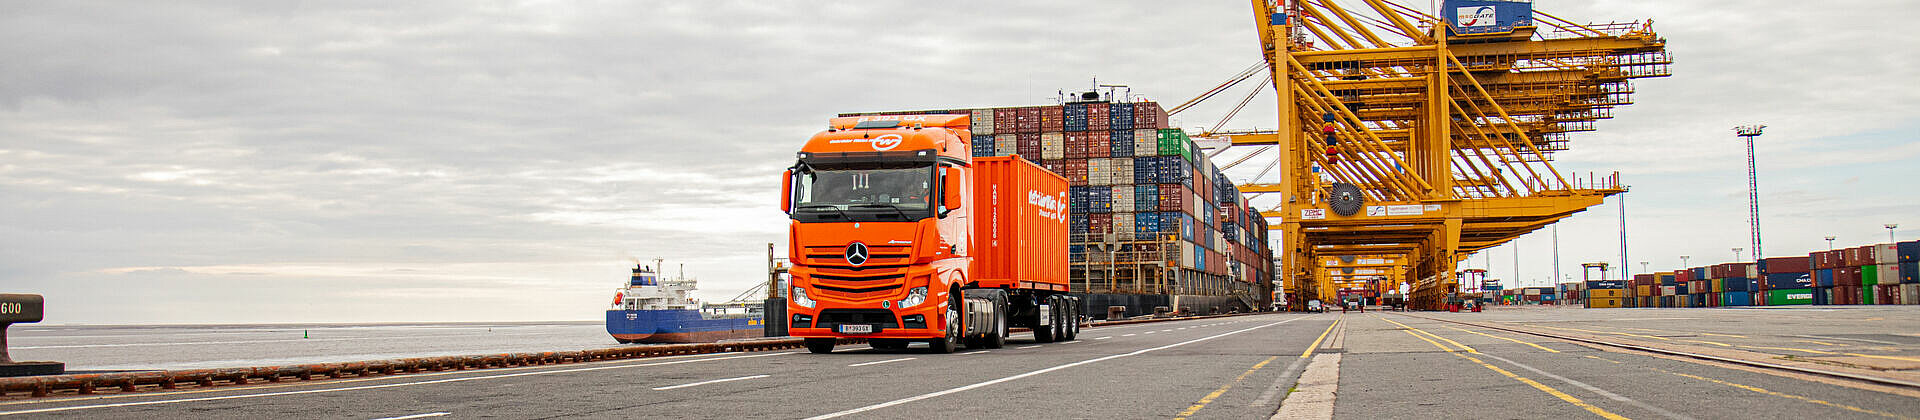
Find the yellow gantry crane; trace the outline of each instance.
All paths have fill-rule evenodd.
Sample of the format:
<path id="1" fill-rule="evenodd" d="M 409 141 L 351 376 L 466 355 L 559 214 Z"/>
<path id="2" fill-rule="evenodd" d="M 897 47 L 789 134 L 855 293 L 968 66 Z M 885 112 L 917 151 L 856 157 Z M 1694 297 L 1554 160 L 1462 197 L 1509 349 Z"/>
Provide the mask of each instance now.
<path id="1" fill-rule="evenodd" d="M 1410 285 L 1409 306 L 1419 309 L 1440 309 L 1459 290 L 1454 270 L 1458 260 L 1602 203 L 1605 197 L 1625 191 L 1616 173 L 1581 177 L 1559 171 L 1550 163 L 1553 152 L 1568 149 L 1568 133 L 1594 130 L 1593 122 L 1611 117 L 1611 108 L 1631 103 L 1632 79 L 1669 75 L 1670 56 L 1649 22 L 1578 24 L 1531 8 L 1531 2 L 1447 0 L 1437 16 L 1385 0 L 1343 0 L 1366 6 L 1344 7 L 1336 0 L 1252 0 L 1264 61 L 1214 90 L 1173 110 L 1179 111 L 1234 84 L 1264 74 L 1278 96 L 1278 127 L 1269 131 L 1208 131 L 1197 136 L 1229 141 L 1230 148 L 1253 150 L 1233 164 L 1272 152 L 1275 182 L 1240 184 L 1241 193 L 1280 195 L 1281 204 L 1263 213 L 1281 233 L 1280 274 L 1297 310 L 1312 298 L 1330 302 L 1339 288 L 1374 278 Z M 1353 264 L 1353 258 L 1393 263 Z"/>

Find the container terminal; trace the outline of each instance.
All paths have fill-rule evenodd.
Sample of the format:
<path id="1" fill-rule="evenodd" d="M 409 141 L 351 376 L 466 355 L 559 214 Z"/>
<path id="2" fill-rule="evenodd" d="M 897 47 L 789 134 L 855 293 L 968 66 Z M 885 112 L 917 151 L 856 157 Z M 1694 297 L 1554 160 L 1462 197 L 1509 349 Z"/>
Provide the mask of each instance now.
<path id="1" fill-rule="evenodd" d="M 1583 25 L 1520 1 L 1446 0 L 1429 11 L 1391 0 L 1253 0 L 1252 15 L 1262 62 L 1179 105 L 1097 90 L 1063 93 L 1055 103 L 832 111 L 824 132 L 793 134 L 794 162 L 780 177 L 780 210 L 789 217 L 784 259 L 769 245 L 765 302 L 707 335 L 640 325 L 643 311 L 669 310 L 684 318 L 704 308 L 653 267 L 637 267 L 607 314 L 606 332 L 574 325 L 569 334 L 616 343 L 527 351 L 427 354 L 415 333 L 341 331 L 388 347 L 385 357 L 228 366 L 182 354 L 174 367 L 100 369 L 76 349 L 118 345 L 138 351 L 193 348 L 164 334 L 117 331 L 114 344 L 91 344 L 106 330 L 79 328 L 22 330 L 10 353 L 0 332 L 0 417 L 303 417 L 403 419 L 441 417 L 965 418 L 1746 418 L 1751 417 L 1920 418 L 1920 241 L 1880 243 L 1781 256 L 1703 265 L 1612 277 L 1606 263 L 1591 263 L 1583 281 L 1510 289 L 1461 264 L 1468 257 L 1556 223 L 1628 190 L 1618 173 L 1581 176 L 1554 166 L 1553 155 L 1633 101 L 1634 80 L 1670 76 L 1674 59 L 1649 21 Z M 1246 82 L 1276 96 L 1278 127 L 1184 129 L 1171 124 L 1183 111 Z M 18 330 L 42 320 L 47 302 L 34 295 L 0 294 L 0 321 Z M 233 341 L 265 353 L 310 343 L 302 337 Z M 1245 163 L 1266 164 L 1254 177 L 1235 179 L 1226 171 Z M 1226 117 L 1246 109 L 1250 93 Z"/>

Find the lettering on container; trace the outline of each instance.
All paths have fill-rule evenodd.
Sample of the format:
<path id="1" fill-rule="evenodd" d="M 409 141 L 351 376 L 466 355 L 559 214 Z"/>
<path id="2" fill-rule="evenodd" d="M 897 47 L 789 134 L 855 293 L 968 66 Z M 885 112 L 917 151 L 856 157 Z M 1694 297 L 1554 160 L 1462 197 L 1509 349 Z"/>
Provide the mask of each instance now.
<path id="1" fill-rule="evenodd" d="M 1318 220 L 1326 218 L 1326 209 L 1302 209 L 1300 219 L 1307 220 Z"/>
<path id="2" fill-rule="evenodd" d="M 1053 219 L 1064 223 L 1067 219 L 1066 208 L 1065 192 L 1060 193 L 1059 197 L 1047 195 L 1036 190 L 1029 190 L 1027 194 L 1027 203 L 1040 209 L 1039 215 L 1044 218 Z"/>
<path id="3" fill-rule="evenodd" d="M 0 303 L 0 314 L 11 315 L 18 314 L 22 314 L 24 311 L 21 303 L 17 302 L 6 302 L 4 303 Z"/>

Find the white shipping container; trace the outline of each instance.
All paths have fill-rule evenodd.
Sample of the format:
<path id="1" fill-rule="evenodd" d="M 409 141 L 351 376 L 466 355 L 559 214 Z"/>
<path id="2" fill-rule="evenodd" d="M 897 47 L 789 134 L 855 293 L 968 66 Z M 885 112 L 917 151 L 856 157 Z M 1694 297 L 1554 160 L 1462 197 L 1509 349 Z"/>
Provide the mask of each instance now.
<path id="1" fill-rule="evenodd" d="M 1198 252 L 1197 247 L 1194 243 L 1185 241 L 1180 241 L 1181 254 L 1179 263 L 1181 267 L 1191 269 L 1196 268 L 1195 261 L 1195 257 Z"/>
<path id="2" fill-rule="evenodd" d="M 1920 304 L 1920 284 L 1913 284 L 1910 283 L 1898 285 L 1901 289 L 1900 304 L 1907 305 L 1913 305 Z"/>
<path id="3" fill-rule="evenodd" d="M 1088 160 L 1088 173 L 1089 185 L 1098 186 L 1106 186 L 1111 185 L 1112 159 L 1106 158 L 1094 158 Z"/>
<path id="4" fill-rule="evenodd" d="M 995 136 L 995 156 L 1003 156 L 1012 155 L 1017 153 L 1017 139 L 1015 134 L 1001 134 Z"/>
<path id="5" fill-rule="evenodd" d="M 1205 209 L 1205 203 L 1201 201 L 1200 196 L 1196 193 L 1190 193 L 1186 203 L 1188 206 L 1187 212 L 1197 218 L 1194 222 L 1197 228 L 1206 226 L 1205 221 L 1198 219 L 1201 217 L 1211 217 Z"/>
<path id="6" fill-rule="evenodd" d="M 1123 212 L 1116 206 L 1115 213 L 1112 213 L 1114 232 L 1120 235 L 1124 239 L 1128 239 L 1135 233 L 1135 221 L 1134 214 L 1130 212 Z"/>
<path id="7" fill-rule="evenodd" d="M 1878 264 L 1872 268 L 1877 270 L 1876 277 L 1879 284 L 1891 284 L 1900 282 L 1900 271 L 1897 264 Z"/>
<path id="8" fill-rule="evenodd" d="M 1760 281 L 1764 280 L 1759 273 L 1758 264 L 1748 264 L 1744 266 L 1744 278 L 1753 279 L 1756 281 Z"/>
<path id="9" fill-rule="evenodd" d="M 978 134 L 989 135 L 993 134 L 994 117 L 994 113 L 992 109 L 976 109 L 971 110 L 970 121 L 970 131 L 974 134 Z"/>
<path id="10" fill-rule="evenodd" d="M 1063 133 L 1057 132 L 1041 133 L 1042 159 L 1064 159 L 1064 154 L 1065 142 Z"/>
<path id="11" fill-rule="evenodd" d="M 1112 187 L 1113 209 L 1113 213 L 1129 213 L 1137 211 L 1134 207 L 1135 196 L 1132 184 Z M 1124 230 L 1118 230 L 1116 231 L 1129 233 L 1133 231 L 1131 228 Z M 1128 219 L 1130 227 L 1132 219 Z"/>
<path id="12" fill-rule="evenodd" d="M 1897 245 L 1890 243 L 1872 245 L 1874 259 L 1876 263 L 1898 262 L 1898 258 Z"/>
<path id="13" fill-rule="evenodd" d="M 1113 168 L 1109 173 L 1110 181 L 1110 185 L 1132 185 L 1134 179 L 1133 168 L 1134 160 L 1130 157 L 1111 159 L 1111 167 Z"/>

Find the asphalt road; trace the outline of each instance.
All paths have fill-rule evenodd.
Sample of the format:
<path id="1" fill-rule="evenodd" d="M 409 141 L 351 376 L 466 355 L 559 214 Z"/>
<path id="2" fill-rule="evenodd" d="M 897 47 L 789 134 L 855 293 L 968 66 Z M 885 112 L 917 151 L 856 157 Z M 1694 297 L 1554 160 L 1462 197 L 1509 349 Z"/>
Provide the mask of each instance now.
<path id="1" fill-rule="evenodd" d="M 1337 358 L 1336 380 L 1301 381 L 1301 395 L 1322 395 L 1320 387 L 1335 386 L 1331 417 L 1346 419 L 1407 418 L 1657 418 L 1680 419 L 1759 418 L 1920 418 L 1920 390 L 1896 388 L 1587 345 L 1441 320 L 1590 330 L 1640 328 L 1665 331 L 1669 339 L 1711 333 L 1737 337 L 1705 336 L 1732 346 L 1775 347 L 1808 335 L 1894 342 L 1909 326 L 1775 322 L 1766 335 L 1744 329 L 1755 317 L 1750 311 L 1702 310 L 1679 313 L 1498 309 L 1479 314 L 1424 313 L 1268 314 L 1086 329 L 1075 342 L 1036 344 L 1023 333 L 1002 349 L 941 355 L 920 350 L 876 351 L 863 345 L 843 346 L 829 356 L 790 351 L 719 354 L 194 390 L 0 402 L 0 416 L 115 418 L 235 418 L 300 417 L 377 419 L 416 416 L 519 418 L 583 417 L 702 418 L 1268 418 L 1284 403 L 1295 409 L 1313 403 L 1287 399 L 1304 367 Z M 1865 313 L 1860 319 L 1920 317 L 1917 308 Z M 1904 347 L 1848 350 L 1884 357 L 1906 353 Z"/>
<path id="2" fill-rule="evenodd" d="M 1075 342 L 1035 344 L 1027 334 L 1018 335 L 1003 349 L 931 355 L 919 349 L 885 352 L 862 346 L 843 346 L 828 356 L 792 351 L 725 354 L 412 375 L 323 382 L 0 403 L 0 414 L 100 418 L 271 418 L 275 417 L 380 418 L 415 416 L 530 418 L 573 417 L 744 418 L 1003 418 L 1022 417 L 1109 418 L 1173 418 L 1185 412 L 1196 418 L 1263 418 L 1273 413 L 1284 393 L 1274 389 L 1295 374 L 1286 370 L 1332 322 L 1332 315 L 1271 314 L 1085 329 Z"/>

